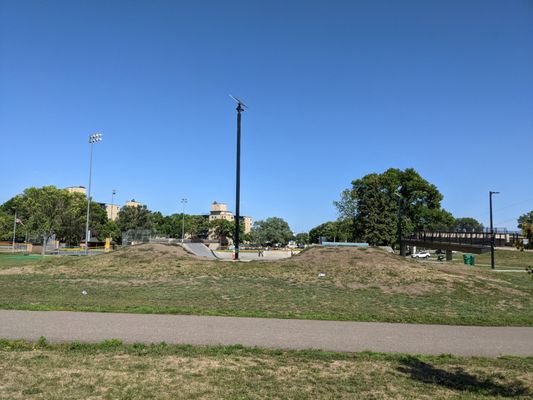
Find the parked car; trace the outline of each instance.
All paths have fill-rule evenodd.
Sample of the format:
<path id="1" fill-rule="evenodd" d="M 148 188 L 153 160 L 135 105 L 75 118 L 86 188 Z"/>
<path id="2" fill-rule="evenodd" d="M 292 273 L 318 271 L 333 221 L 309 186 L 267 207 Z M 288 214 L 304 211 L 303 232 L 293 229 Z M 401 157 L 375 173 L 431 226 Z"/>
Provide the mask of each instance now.
<path id="1" fill-rule="evenodd" d="M 426 259 L 430 257 L 431 256 L 429 252 L 430 251 L 423 250 L 425 251 L 420 251 L 414 254 L 412 254 L 412 258 L 422 258 Z"/>

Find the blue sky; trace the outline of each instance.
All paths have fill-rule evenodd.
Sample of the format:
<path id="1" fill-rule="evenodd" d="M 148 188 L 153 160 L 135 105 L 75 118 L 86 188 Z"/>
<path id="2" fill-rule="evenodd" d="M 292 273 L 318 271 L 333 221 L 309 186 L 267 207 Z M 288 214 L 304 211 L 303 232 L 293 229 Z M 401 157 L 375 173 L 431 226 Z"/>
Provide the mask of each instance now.
<path id="1" fill-rule="evenodd" d="M 295 231 L 303 231 L 337 217 L 332 203 L 354 179 L 392 167 L 416 169 L 444 194 L 443 206 L 457 216 L 473 216 L 488 225 L 488 190 L 501 191 L 495 203 L 495 225 L 515 229 L 517 216 L 533 209 L 533 2 L 525 0 L 397 1 L 46 1 L 0 1 L 0 203 L 30 186 L 55 185 L 59 187 L 88 184 L 88 138 L 92 132 L 101 132 L 105 140 L 94 148 L 93 199 L 110 202 L 112 189 L 117 189 L 119 203 L 134 198 L 165 214 L 181 211 L 180 198 L 188 197 L 188 213 L 207 213 L 212 201 L 226 202 L 234 211 L 235 193 L 235 110 L 229 92 L 244 99 L 250 107 L 243 115 L 241 213 L 260 220 L 273 215 L 285 218 Z"/>

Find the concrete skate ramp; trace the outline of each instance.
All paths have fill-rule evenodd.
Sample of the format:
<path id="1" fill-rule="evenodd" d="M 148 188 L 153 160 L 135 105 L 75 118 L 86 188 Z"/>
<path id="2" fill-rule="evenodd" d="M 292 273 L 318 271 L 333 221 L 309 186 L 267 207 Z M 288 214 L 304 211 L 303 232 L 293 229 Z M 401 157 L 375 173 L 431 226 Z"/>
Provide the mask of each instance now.
<path id="1" fill-rule="evenodd" d="M 209 248 L 202 243 L 184 243 L 183 245 L 185 249 L 200 257 L 205 257 L 213 259 L 217 259 L 216 258 L 213 254 Z"/>

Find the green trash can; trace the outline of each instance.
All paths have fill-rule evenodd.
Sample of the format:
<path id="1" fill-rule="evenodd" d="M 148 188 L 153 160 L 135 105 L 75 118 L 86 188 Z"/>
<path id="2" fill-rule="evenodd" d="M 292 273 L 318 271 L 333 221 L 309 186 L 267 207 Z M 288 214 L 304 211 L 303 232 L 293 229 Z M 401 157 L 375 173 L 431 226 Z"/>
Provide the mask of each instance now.
<path id="1" fill-rule="evenodd" d="M 474 255 L 469 253 L 465 253 L 464 255 L 463 253 L 463 260 L 465 265 L 470 265 L 474 266 L 475 264 L 475 259 Z"/>
<path id="2" fill-rule="evenodd" d="M 475 266 L 475 256 L 474 254 L 470 254 L 470 265 Z"/>

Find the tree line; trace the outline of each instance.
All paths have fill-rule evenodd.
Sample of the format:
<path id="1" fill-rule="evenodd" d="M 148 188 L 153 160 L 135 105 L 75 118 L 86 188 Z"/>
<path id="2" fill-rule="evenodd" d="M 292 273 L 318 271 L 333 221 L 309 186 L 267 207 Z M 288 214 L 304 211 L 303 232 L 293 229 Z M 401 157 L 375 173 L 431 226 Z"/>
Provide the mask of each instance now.
<path id="1" fill-rule="evenodd" d="M 321 236 L 329 241 L 367 242 L 372 245 L 396 245 L 399 228 L 405 236 L 416 230 L 442 230 L 468 232 L 483 230 L 483 225 L 474 218 L 456 218 L 441 206 L 442 195 L 435 186 L 423 178 L 413 169 L 400 170 L 391 168 L 380 174 L 372 173 L 353 181 L 351 187 L 344 190 L 334 205 L 338 213 L 338 219 L 320 224 L 306 233 L 294 234 L 286 221 L 276 216 L 254 222 L 251 232 L 244 234 L 244 225 L 240 224 L 242 242 L 264 245 L 286 244 L 292 239 L 299 244 L 318 243 Z M 0 205 L 0 240 L 12 240 L 14 217 L 18 219 L 16 241 L 29 239 L 39 242 L 54 235 L 57 240 L 76 246 L 84 240 L 87 202 L 86 196 L 80 193 L 73 193 L 51 186 L 39 188 L 31 187 Z M 106 210 L 101 204 L 90 201 L 90 221 L 91 237 L 100 240 L 110 237 L 120 244 L 124 232 L 132 230 L 145 230 L 154 235 L 181 239 L 182 232 L 188 237 L 206 239 L 210 234 L 223 242 L 234 237 L 234 222 L 221 219 L 210 221 L 207 216 L 176 213 L 164 216 L 160 211 L 151 211 L 145 206 L 124 206 L 120 210 L 115 221 L 108 219 Z M 518 217 L 518 226 L 529 241 L 529 247 L 533 247 L 533 211 Z"/>
<path id="2" fill-rule="evenodd" d="M 34 242 L 43 242 L 54 236 L 56 240 L 74 246 L 79 245 L 85 238 L 87 199 L 83 193 L 71 193 L 65 189 L 59 189 L 54 186 L 47 186 L 40 188 L 31 187 L 0 205 L 0 240 L 8 241 L 12 240 L 14 220 L 17 219 L 16 241 L 21 242 L 29 239 Z M 181 238 L 182 234 L 193 238 L 206 239 L 210 234 L 223 242 L 233 238 L 235 227 L 234 222 L 222 219 L 210 221 L 206 215 L 192 215 L 177 213 L 165 216 L 159 211 L 152 211 L 145 206 L 124 206 L 120 210 L 115 221 L 108 219 L 107 212 L 102 204 L 90 201 L 90 224 L 91 238 L 101 241 L 108 237 L 119 243 L 122 239 L 122 234 L 129 231 L 149 231 L 151 235 L 157 235 L 172 238 Z M 245 242 L 267 245 L 279 243 L 285 245 L 295 237 L 286 221 L 277 216 L 254 222 L 251 232 L 244 234 L 244 224 L 240 224 L 241 236 Z M 305 242 L 306 235 L 300 237 Z"/>

